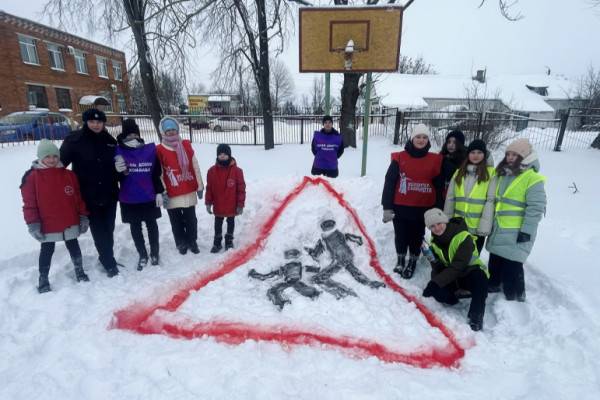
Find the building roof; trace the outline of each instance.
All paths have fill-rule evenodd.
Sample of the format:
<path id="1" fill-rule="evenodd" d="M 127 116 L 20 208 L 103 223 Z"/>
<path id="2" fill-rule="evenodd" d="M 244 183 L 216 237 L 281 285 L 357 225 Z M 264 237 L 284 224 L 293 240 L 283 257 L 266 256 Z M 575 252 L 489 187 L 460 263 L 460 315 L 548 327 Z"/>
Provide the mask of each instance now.
<path id="1" fill-rule="evenodd" d="M 486 76 L 486 83 L 481 83 L 468 76 L 440 75 L 383 74 L 378 84 L 383 105 L 407 108 L 424 108 L 428 105 L 425 99 L 465 99 L 468 92 L 477 88 L 480 97 L 487 99 L 499 99 L 509 108 L 516 111 L 536 112 L 555 111 L 545 100 L 554 99 L 570 99 L 576 96 L 576 84 L 563 76 L 551 75 L 510 75 Z M 526 87 L 546 87 L 547 95 L 543 96 Z"/>

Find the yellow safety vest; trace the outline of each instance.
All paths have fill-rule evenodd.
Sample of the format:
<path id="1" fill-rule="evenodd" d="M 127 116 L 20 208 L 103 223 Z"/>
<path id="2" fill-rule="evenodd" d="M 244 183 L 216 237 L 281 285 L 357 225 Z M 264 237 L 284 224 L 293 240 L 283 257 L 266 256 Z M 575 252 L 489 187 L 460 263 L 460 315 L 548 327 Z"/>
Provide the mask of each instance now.
<path id="1" fill-rule="evenodd" d="M 503 229 L 520 229 L 523 223 L 525 214 L 527 190 L 537 183 L 546 181 L 546 177 L 538 173 L 532 169 L 528 169 L 519 175 L 511 182 L 502 195 L 499 192 L 503 176 L 499 177 L 496 190 L 496 199 L 495 216 L 498 226 Z"/>
<path id="2" fill-rule="evenodd" d="M 465 177 L 461 185 L 456 183 L 456 178 L 458 171 L 454 174 L 455 185 L 454 198 L 455 202 L 454 213 L 453 217 L 462 217 L 471 231 L 472 231 L 478 228 L 487 198 L 487 191 L 492 178 L 495 174 L 495 169 L 492 167 L 487 167 L 488 173 L 491 178 L 483 182 L 476 182 L 471 191 L 467 196 L 465 193 Z"/>
<path id="3" fill-rule="evenodd" d="M 474 249 L 469 265 L 472 266 L 478 266 L 486 275 L 489 279 L 489 272 L 487 267 L 483 261 L 479 258 L 479 254 L 477 249 L 475 237 L 466 231 L 461 231 L 453 237 L 449 245 L 448 254 L 449 259 L 447 260 L 444 255 L 442 249 L 433 242 L 432 242 L 430 247 L 434 251 L 438 258 L 445 266 L 449 266 L 455 255 L 457 250 L 462 243 L 469 238 L 473 241 Z"/>

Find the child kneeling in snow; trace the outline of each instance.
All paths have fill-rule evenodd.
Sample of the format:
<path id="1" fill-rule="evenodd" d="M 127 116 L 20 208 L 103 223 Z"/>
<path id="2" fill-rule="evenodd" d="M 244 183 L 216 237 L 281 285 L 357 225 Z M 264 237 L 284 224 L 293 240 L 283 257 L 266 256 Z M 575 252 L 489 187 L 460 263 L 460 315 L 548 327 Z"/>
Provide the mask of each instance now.
<path id="1" fill-rule="evenodd" d="M 468 314 L 469 324 L 472 330 L 477 331 L 482 330 L 489 274 L 486 266 L 479 258 L 479 254 L 477 250 L 475 237 L 468 232 L 468 227 L 462 218 L 449 219 L 440 209 L 434 208 L 427 211 L 424 216 L 426 225 L 432 234 L 431 249 L 435 259 L 431 264 L 432 268 L 431 279 L 423 292 L 423 297 L 433 297 L 439 302 L 451 305 L 458 304 L 458 299 L 455 294 L 456 289 L 465 289 L 471 292 L 471 302 Z"/>
<path id="2" fill-rule="evenodd" d="M 139 128 L 134 119 L 125 119 L 123 123 L 123 132 L 117 136 L 118 145 L 115 158 L 115 168 L 120 174 L 120 186 L 119 197 L 122 222 L 130 224 L 130 230 L 139 258 L 137 268 L 139 272 L 148 264 L 148 255 L 142 230 L 142 222 L 146 223 L 150 248 L 150 259 L 152 265 L 159 265 L 159 232 L 156 220 L 162 216 L 160 208 L 163 204 L 162 194 L 165 190 L 161 180 L 162 171 L 156 153 L 156 149 L 154 143 L 146 144 L 140 136 Z"/>
<path id="3" fill-rule="evenodd" d="M 215 214 L 215 220 L 214 225 L 215 233 L 213 245 L 210 253 L 218 253 L 222 248 L 222 228 L 225 217 L 227 221 L 227 229 L 225 237 L 225 250 L 233 248 L 233 238 L 235 223 L 235 216 L 242 215 L 245 201 L 245 190 L 246 186 L 242 169 L 238 167 L 236 161 L 231 155 L 231 148 L 226 144 L 219 144 L 217 147 L 217 156 L 216 163 L 208 170 L 205 202 L 208 214 Z"/>
<path id="4" fill-rule="evenodd" d="M 51 141 L 44 139 L 39 142 L 37 153 L 38 159 L 34 161 L 31 168 L 24 174 L 20 188 L 22 193 L 24 218 L 30 234 L 41 243 L 41 247 L 39 259 L 39 293 L 47 292 L 51 290 L 48 278 L 51 261 L 55 246 L 55 242 L 64 240 L 74 265 L 77 281 L 90 281 L 83 269 L 81 252 L 77 239 L 79 235 L 86 232 L 89 226 L 88 213 L 86 206 L 81 196 L 77 178 L 73 172 L 64 168 L 59 159 L 59 150 Z"/>

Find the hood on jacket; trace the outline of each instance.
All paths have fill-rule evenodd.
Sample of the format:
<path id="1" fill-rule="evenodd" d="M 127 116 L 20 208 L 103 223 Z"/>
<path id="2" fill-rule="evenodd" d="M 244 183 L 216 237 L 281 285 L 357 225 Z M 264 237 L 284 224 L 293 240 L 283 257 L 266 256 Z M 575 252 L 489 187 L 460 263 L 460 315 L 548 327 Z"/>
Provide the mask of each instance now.
<path id="1" fill-rule="evenodd" d="M 533 150 L 530 154 L 521 161 L 521 169 L 524 170 L 531 168 L 534 169 L 535 172 L 539 172 L 540 168 L 540 165 L 537 153 Z"/>

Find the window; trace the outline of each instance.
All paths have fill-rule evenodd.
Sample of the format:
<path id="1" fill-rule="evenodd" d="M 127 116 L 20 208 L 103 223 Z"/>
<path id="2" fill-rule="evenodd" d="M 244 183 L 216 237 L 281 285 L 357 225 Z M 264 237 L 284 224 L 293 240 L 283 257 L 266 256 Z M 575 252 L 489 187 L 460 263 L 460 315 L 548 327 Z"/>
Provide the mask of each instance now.
<path id="1" fill-rule="evenodd" d="M 114 79 L 118 81 L 122 81 L 122 65 L 120 62 L 112 61 Z"/>
<path id="2" fill-rule="evenodd" d="M 48 108 L 48 100 L 45 87 L 43 86 L 31 85 L 27 85 L 27 94 L 28 104 L 37 108 Z"/>
<path id="3" fill-rule="evenodd" d="M 32 38 L 24 36 L 18 35 L 19 43 L 22 59 L 24 63 L 28 64 L 32 64 L 39 65 L 39 60 L 37 52 L 36 44 L 36 40 Z"/>
<path id="4" fill-rule="evenodd" d="M 57 103 L 59 109 L 72 109 L 72 104 L 71 100 L 70 91 L 69 89 L 61 88 L 55 88 Z"/>
<path id="5" fill-rule="evenodd" d="M 86 62 L 85 53 L 79 50 L 75 50 L 74 53 L 76 71 L 81 74 L 88 74 L 87 64 Z"/>
<path id="6" fill-rule="evenodd" d="M 116 95 L 119 109 L 119 111 L 122 115 L 123 114 L 127 113 L 127 106 L 126 102 L 125 97 L 124 95 L 119 93 L 119 94 Z"/>
<path id="7" fill-rule="evenodd" d="M 97 64 L 97 68 L 99 77 L 106 78 L 108 78 L 108 72 L 107 59 L 103 57 L 97 56 L 96 58 Z"/>
<path id="8" fill-rule="evenodd" d="M 49 55 L 50 65 L 52 69 L 57 70 L 63 71 L 65 70 L 63 54 L 62 55 L 61 47 L 57 45 L 48 43 L 47 46 Z"/>
<path id="9" fill-rule="evenodd" d="M 109 105 L 105 106 L 104 109 L 105 112 L 113 112 L 113 102 L 111 93 L 107 91 L 103 92 L 100 92 L 99 95 L 105 98 L 109 103 Z"/>

